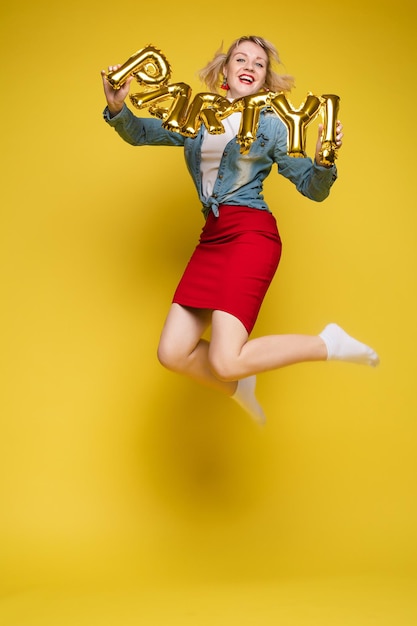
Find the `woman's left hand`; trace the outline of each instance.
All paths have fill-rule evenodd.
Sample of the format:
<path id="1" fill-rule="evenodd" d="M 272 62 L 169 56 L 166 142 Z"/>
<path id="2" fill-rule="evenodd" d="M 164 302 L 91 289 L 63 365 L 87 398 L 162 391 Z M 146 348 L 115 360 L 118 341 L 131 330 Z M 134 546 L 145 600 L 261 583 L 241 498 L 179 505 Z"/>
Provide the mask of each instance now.
<path id="1" fill-rule="evenodd" d="M 322 148 L 322 140 L 323 124 L 320 124 L 319 127 L 318 138 L 315 155 L 315 160 L 316 164 L 327 167 L 330 166 L 322 162 L 321 152 Z M 336 148 L 340 149 L 342 145 L 343 133 L 343 126 L 339 120 L 337 120 L 336 127 L 336 139 L 335 137 Z"/>

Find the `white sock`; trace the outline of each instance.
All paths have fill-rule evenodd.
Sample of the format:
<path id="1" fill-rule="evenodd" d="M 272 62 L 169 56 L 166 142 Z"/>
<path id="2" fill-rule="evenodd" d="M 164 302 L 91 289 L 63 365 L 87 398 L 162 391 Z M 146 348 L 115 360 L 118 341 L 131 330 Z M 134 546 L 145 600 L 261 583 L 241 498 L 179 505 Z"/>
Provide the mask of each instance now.
<path id="1" fill-rule="evenodd" d="M 331 323 L 325 327 L 323 331 L 319 334 L 326 346 L 328 354 L 328 360 L 338 360 L 374 366 L 378 365 L 379 361 L 379 357 L 373 349 L 350 336 L 337 324 Z"/>
<path id="2" fill-rule="evenodd" d="M 236 392 L 231 397 L 259 424 L 264 424 L 266 421 L 266 417 L 262 409 L 255 396 L 256 376 L 254 375 L 238 381 Z"/>

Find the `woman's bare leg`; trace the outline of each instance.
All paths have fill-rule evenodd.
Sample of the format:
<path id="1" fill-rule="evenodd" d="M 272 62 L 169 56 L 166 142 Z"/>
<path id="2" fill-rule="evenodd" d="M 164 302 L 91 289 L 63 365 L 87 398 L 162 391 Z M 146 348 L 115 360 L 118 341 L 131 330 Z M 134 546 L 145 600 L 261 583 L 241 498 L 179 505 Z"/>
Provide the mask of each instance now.
<path id="1" fill-rule="evenodd" d="M 170 370 L 187 375 L 200 383 L 217 390 L 233 398 L 257 423 L 265 423 L 265 415 L 255 396 L 256 377 L 252 376 L 238 381 L 234 380 L 224 381 L 214 374 L 209 359 L 210 343 L 201 337 L 211 321 L 212 312 L 208 310 L 189 309 L 173 303 L 168 314 L 161 336 L 158 352 L 158 357 L 161 363 Z M 245 329 L 241 340 L 247 341 L 248 335 Z"/>
<path id="2" fill-rule="evenodd" d="M 238 380 L 255 374 L 302 362 L 315 361 L 324 361 L 330 358 L 376 366 L 378 362 L 378 357 L 372 349 L 346 334 L 341 328 L 334 324 L 327 326 L 321 334 L 316 336 L 299 334 L 271 335 L 253 339 L 248 341 L 247 331 L 239 320 L 230 314 L 220 311 L 214 311 L 212 318 L 212 331 L 209 354 L 211 366 L 218 377 L 223 380 Z"/>
<path id="3" fill-rule="evenodd" d="M 158 357 L 162 365 L 173 371 L 187 375 L 200 383 L 215 389 L 230 396 L 236 391 L 237 381 L 222 381 L 213 373 L 208 358 L 209 342 L 201 337 L 210 324 L 212 312 L 208 310 L 186 308 L 174 303 L 169 310 L 161 335 L 158 351 Z"/>
<path id="4" fill-rule="evenodd" d="M 173 304 L 168 314 L 161 336 L 158 352 L 159 361 L 170 370 L 185 374 L 197 381 L 234 398 L 257 422 L 264 422 L 265 416 L 255 396 L 255 374 L 298 363 L 313 361 L 324 361 L 330 358 L 372 365 L 378 364 L 378 357 L 372 349 L 346 334 L 341 328 L 334 324 L 327 326 L 321 334 L 316 336 L 299 334 L 271 335 L 248 340 L 248 334 L 242 323 L 234 316 L 224 312 L 185 308 L 177 304 Z M 211 341 L 207 341 L 201 337 L 211 322 L 212 324 Z"/>

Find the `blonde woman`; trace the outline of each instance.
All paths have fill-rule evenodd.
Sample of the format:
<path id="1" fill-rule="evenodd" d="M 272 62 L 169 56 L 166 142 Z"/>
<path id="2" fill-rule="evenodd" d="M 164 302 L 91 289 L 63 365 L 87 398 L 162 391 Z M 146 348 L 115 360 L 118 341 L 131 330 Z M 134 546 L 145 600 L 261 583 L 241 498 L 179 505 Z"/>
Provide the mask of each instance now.
<path id="1" fill-rule="evenodd" d="M 261 111 L 256 137 L 247 154 L 241 154 L 236 138 L 240 123 L 240 112 L 234 113 L 222 121 L 226 132 L 213 136 L 202 126 L 196 138 L 190 138 L 164 129 L 160 119 L 138 117 L 127 108 L 124 101 L 129 91 L 130 78 L 118 91 L 112 88 L 102 71 L 103 82 L 107 103 L 103 118 L 124 140 L 133 145 L 169 145 L 183 148 L 188 168 L 200 199 L 205 222 L 199 241 L 175 292 L 162 332 L 157 357 L 166 368 L 188 376 L 233 398 L 259 423 L 265 422 L 265 415 L 255 396 L 256 374 L 292 364 L 333 359 L 374 366 L 378 364 L 378 356 L 371 348 L 350 336 L 336 324 L 329 324 L 317 335 L 295 334 L 277 334 L 250 339 L 263 300 L 278 266 L 281 253 L 281 242 L 275 219 L 262 194 L 263 181 L 276 163 L 279 174 L 289 179 L 300 193 L 314 201 L 320 202 L 326 199 L 337 176 L 335 165 L 325 165 L 320 158 L 320 130 L 314 158 L 293 158 L 287 155 L 287 129 L 278 116 L 266 107 Z M 262 37 L 244 36 L 234 41 L 227 52 L 218 51 L 200 74 L 210 91 L 225 90 L 227 98 L 231 100 L 258 93 L 263 90 L 289 91 L 293 83 L 292 76 L 277 74 L 272 65 L 280 62 L 276 48 Z M 337 123 L 337 148 L 342 146 L 342 124 Z M 202 336 L 210 325 L 211 331 L 209 342 Z M 110 72 L 120 66 L 110 66 Z"/>

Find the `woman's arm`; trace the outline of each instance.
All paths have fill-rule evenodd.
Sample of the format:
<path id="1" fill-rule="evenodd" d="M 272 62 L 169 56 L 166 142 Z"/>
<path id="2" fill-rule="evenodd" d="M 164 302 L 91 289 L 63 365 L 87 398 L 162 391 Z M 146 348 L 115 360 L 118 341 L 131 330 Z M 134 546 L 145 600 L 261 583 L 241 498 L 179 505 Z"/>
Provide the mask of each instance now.
<path id="1" fill-rule="evenodd" d="M 106 122 L 113 127 L 123 140 L 132 145 L 138 146 L 143 145 L 160 145 L 183 146 L 185 138 L 179 134 L 163 129 L 161 120 L 154 118 L 140 118 L 134 115 L 130 109 L 125 105 L 125 100 L 129 92 L 130 86 L 133 76 L 130 76 L 124 84 L 118 89 L 114 89 L 106 78 L 106 70 L 101 70 L 104 91 L 107 103 L 103 116 Z M 109 72 L 118 69 L 121 65 L 109 66 Z"/>
<path id="2" fill-rule="evenodd" d="M 315 158 L 314 163 L 309 157 L 301 158 L 289 156 L 287 152 L 287 131 L 282 121 L 278 127 L 275 149 L 275 160 L 278 166 L 279 173 L 290 180 L 301 194 L 316 202 L 320 202 L 324 200 L 328 197 L 331 188 L 337 177 L 337 169 L 335 165 L 329 166 L 322 165 L 320 156 L 321 144 L 321 128 L 319 128 L 319 137 L 316 146 Z M 343 136 L 341 124 L 340 126 L 337 141 L 338 148 L 342 145 L 342 138 Z"/>

